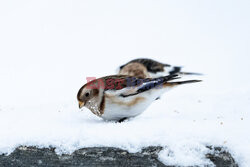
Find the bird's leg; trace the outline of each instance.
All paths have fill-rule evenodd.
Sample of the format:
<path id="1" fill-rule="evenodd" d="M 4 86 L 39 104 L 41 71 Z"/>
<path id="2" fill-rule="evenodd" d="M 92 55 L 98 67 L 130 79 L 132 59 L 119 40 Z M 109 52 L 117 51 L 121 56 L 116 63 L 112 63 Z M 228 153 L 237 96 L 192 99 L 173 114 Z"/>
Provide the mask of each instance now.
<path id="1" fill-rule="evenodd" d="M 128 118 L 126 117 L 123 118 L 118 121 L 120 123 L 126 120 Z"/>
<path id="2" fill-rule="evenodd" d="M 154 100 L 160 100 L 160 97 L 158 97 Z"/>

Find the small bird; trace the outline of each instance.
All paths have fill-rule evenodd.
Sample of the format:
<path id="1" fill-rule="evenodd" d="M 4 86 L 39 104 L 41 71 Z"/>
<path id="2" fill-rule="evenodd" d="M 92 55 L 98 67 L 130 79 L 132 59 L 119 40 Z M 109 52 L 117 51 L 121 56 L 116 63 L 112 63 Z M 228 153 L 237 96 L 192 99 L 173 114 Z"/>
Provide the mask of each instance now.
<path id="1" fill-rule="evenodd" d="M 165 92 L 170 89 L 178 85 L 189 83 L 199 82 L 202 80 L 190 80 L 174 82 L 172 81 L 180 78 L 177 74 L 167 76 L 155 78 L 142 78 L 134 77 L 127 75 L 113 75 L 100 78 L 89 82 L 82 86 L 79 91 L 77 95 L 77 99 L 79 103 L 79 108 L 85 107 L 89 109 L 92 113 L 106 120 L 111 120 L 120 122 L 128 118 L 136 116 L 140 114 L 157 98 Z"/>
<path id="2" fill-rule="evenodd" d="M 201 75 L 200 73 L 186 72 L 181 71 L 181 68 L 183 67 L 178 66 L 174 66 L 167 64 L 161 63 L 157 61 L 151 59 L 143 58 L 138 58 L 140 59 L 136 59 L 132 60 L 125 64 L 121 66 L 120 65 L 120 69 L 119 74 L 123 75 L 124 74 L 139 77 L 141 76 L 138 71 L 142 71 L 140 73 L 143 73 L 143 75 L 148 77 L 155 78 L 159 77 L 173 74 L 188 75 Z M 136 69 L 136 66 L 141 68 L 137 69 Z M 144 66 L 144 68 L 142 67 L 140 66 Z M 134 70 L 135 68 L 136 70 L 136 71 Z"/>

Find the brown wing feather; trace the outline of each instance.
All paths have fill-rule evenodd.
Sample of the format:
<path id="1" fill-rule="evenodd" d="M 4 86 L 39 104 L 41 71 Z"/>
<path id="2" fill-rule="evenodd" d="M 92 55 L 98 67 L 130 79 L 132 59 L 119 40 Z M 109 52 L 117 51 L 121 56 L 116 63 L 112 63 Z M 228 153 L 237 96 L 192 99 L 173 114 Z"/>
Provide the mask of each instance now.
<path id="1" fill-rule="evenodd" d="M 130 63 L 140 63 L 142 64 L 147 68 L 148 72 L 156 73 L 158 72 L 162 72 L 164 71 L 164 67 L 169 66 L 171 65 L 167 64 L 164 64 L 154 60 L 146 58 L 141 58 L 139 59 L 135 59 L 131 61 L 120 67 L 120 69 L 121 69 Z"/>

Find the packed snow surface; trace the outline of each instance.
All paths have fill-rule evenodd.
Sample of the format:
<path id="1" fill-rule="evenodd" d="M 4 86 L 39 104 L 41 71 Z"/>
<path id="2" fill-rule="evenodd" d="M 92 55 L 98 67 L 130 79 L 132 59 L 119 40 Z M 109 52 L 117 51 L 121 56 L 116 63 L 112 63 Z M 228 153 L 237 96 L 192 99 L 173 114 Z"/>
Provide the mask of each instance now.
<path id="1" fill-rule="evenodd" d="M 163 146 L 164 150 L 160 152 L 159 159 L 166 164 L 187 166 L 192 165 L 213 165 L 203 156 L 209 151 L 205 146 L 222 146 L 228 150 L 242 167 L 248 167 L 250 163 L 250 74 L 249 35 L 250 23 L 249 1 L 214 1 L 167 1 L 163 0 L 155 1 L 144 0 L 134 1 L 103 1 L 99 0 L 77 1 L 63 1 L 55 0 L 33 1 L 26 0 L 22 1 L 0 1 L 0 8 L 0 119 L 0 153 L 10 153 L 17 147 L 21 145 L 44 147 L 54 146 L 58 153 L 70 153 L 77 149 L 85 147 L 103 146 L 118 147 L 135 152 L 146 146 Z M 205 76 L 191 78 L 203 79 L 202 83 L 189 84 L 181 86 L 169 91 L 151 105 L 143 114 L 121 123 L 107 122 L 94 115 L 87 109 L 79 110 L 76 98 L 76 94 L 81 86 L 86 83 L 86 77 L 98 77 L 114 74 L 119 65 L 138 57 L 152 58 L 165 63 L 183 66 L 185 71 L 205 73 Z"/>

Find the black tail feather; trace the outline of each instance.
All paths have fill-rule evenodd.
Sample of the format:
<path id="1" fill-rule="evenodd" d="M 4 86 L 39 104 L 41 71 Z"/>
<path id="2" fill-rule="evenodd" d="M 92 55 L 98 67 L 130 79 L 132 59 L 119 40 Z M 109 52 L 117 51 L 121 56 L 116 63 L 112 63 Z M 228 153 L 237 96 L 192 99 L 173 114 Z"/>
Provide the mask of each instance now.
<path id="1" fill-rule="evenodd" d="M 185 80 L 187 81 L 182 81 L 172 82 L 168 82 L 164 83 L 164 85 L 169 86 L 173 86 L 185 84 L 192 83 L 200 82 L 203 80 Z"/>
<path id="2" fill-rule="evenodd" d="M 177 74 L 184 75 L 204 75 L 202 73 L 188 72 L 180 72 Z"/>

